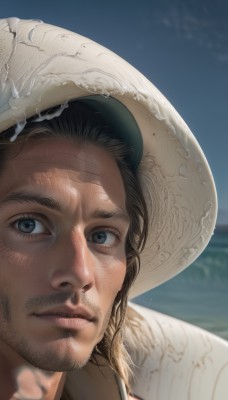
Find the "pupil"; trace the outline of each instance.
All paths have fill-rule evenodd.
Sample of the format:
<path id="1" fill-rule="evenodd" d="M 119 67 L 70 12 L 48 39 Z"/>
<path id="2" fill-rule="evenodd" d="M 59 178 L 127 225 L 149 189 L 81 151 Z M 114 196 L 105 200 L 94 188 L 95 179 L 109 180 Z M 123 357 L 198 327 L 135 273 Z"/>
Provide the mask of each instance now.
<path id="1" fill-rule="evenodd" d="M 19 229 L 23 232 L 27 233 L 31 233 L 35 228 L 35 221 L 32 219 L 27 219 L 19 221 L 18 226 Z"/>
<path id="2" fill-rule="evenodd" d="M 94 241 L 95 241 L 100 244 L 102 244 L 106 241 L 107 237 L 106 233 L 104 232 L 98 232 L 100 233 L 96 233 L 93 235 Z"/>

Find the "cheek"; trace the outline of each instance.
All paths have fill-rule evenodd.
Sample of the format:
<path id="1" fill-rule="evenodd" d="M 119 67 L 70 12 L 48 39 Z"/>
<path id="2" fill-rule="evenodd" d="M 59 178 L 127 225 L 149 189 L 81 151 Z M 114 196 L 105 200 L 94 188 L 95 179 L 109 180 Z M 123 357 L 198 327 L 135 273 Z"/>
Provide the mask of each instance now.
<path id="1" fill-rule="evenodd" d="M 10 301 L 8 296 L 1 290 L 0 293 L 0 319 L 2 324 L 4 321 L 8 322 L 11 318 L 11 314 Z"/>
<path id="2" fill-rule="evenodd" d="M 102 268 L 97 278 L 98 292 L 102 293 L 106 298 L 106 300 L 109 304 L 113 302 L 117 294 L 121 289 L 123 284 L 126 273 L 126 262 L 125 258 L 121 260 L 113 258 L 114 259 L 109 259 L 108 263 L 102 266 Z"/>
<path id="3" fill-rule="evenodd" d="M 6 245 L 0 241 L 0 294 L 6 293 L 11 303 L 13 300 L 14 306 L 19 306 L 27 294 L 34 291 L 37 286 L 38 279 L 38 275 L 36 271 L 38 271 L 37 266 L 33 257 L 11 249 Z"/>
<path id="4" fill-rule="evenodd" d="M 121 289 L 123 284 L 126 273 L 126 261 L 125 259 L 121 262 L 120 260 L 116 261 L 116 259 L 113 263 L 106 265 L 102 272 L 102 276 L 100 276 L 99 283 L 97 288 L 97 292 L 99 293 L 101 307 L 103 318 L 99 336 L 98 337 L 98 342 L 102 339 L 109 323 L 113 305 L 115 299 L 118 293 Z"/>
<path id="5" fill-rule="evenodd" d="M 9 241 L 5 240 L 0 240 L 0 256 L 1 254 L 0 263 L 0 270 L 8 269 L 10 273 L 14 272 L 14 275 L 18 274 L 20 275 L 23 271 L 28 275 L 30 271 L 35 274 L 38 269 L 38 265 L 43 265 L 45 257 L 44 249 L 42 247 L 34 245 L 27 245 L 23 243 L 19 243 L 13 244 Z"/>
<path id="6" fill-rule="evenodd" d="M 30 259 L 32 258 L 27 255 L 26 255 L 19 251 L 12 249 L 4 243 L 2 241 L 0 244 L 0 252 L 1 256 L 0 263 L 0 273 L 2 277 L 3 278 L 8 276 L 13 280 L 16 276 L 20 277 L 23 272 L 27 269 L 26 266 L 28 267 L 32 260 Z"/>

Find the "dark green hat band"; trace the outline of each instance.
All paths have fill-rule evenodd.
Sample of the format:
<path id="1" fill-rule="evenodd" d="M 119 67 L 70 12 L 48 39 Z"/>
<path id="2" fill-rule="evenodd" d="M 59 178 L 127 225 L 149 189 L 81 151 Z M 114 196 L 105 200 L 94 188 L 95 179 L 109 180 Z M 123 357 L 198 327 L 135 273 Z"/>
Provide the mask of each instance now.
<path id="1" fill-rule="evenodd" d="M 129 110 L 121 102 L 116 99 L 112 97 L 107 97 L 100 95 L 95 95 L 91 96 L 88 96 L 81 98 L 76 99 L 88 105 L 99 112 L 104 120 L 112 127 L 115 137 L 128 144 L 131 149 L 131 163 L 135 170 L 137 168 L 141 160 L 143 151 L 143 142 L 141 134 L 138 126 L 133 116 Z"/>

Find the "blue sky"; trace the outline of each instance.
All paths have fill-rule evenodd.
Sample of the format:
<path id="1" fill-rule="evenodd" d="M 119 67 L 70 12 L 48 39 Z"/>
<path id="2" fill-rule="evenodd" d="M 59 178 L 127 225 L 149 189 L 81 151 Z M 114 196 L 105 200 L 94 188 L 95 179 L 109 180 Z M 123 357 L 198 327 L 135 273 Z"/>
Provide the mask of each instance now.
<path id="1" fill-rule="evenodd" d="M 84 1 L 66 0 L 60 2 L 52 0 L 40 0 L 40 2 L 11 0 L 2 2 L 1 7 L 1 18 L 13 16 L 24 18 L 40 19 L 46 22 L 61 26 L 89 37 L 111 49 L 131 63 L 149 78 L 163 93 L 172 103 L 188 124 L 200 143 L 210 164 L 217 185 L 220 212 L 219 221 L 228 222 L 228 125 L 227 121 L 228 113 L 228 2 L 224 0 L 156 0 L 126 0 L 104 1 L 88 0 Z"/>

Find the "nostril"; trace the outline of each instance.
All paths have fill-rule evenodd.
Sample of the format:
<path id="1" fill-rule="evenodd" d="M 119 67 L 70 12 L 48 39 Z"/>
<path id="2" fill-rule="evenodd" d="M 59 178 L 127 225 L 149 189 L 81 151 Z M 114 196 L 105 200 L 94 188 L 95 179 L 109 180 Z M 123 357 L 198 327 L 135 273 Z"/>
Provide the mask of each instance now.
<path id="1" fill-rule="evenodd" d="M 62 287 L 65 287 L 69 285 L 69 283 L 67 282 L 63 282 L 59 285 Z"/>
<path id="2" fill-rule="evenodd" d="M 91 284 L 88 284 L 84 286 L 82 290 L 84 291 L 82 292 L 84 292 L 88 291 L 91 287 Z"/>

